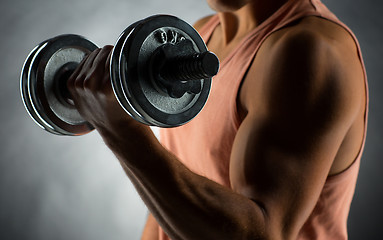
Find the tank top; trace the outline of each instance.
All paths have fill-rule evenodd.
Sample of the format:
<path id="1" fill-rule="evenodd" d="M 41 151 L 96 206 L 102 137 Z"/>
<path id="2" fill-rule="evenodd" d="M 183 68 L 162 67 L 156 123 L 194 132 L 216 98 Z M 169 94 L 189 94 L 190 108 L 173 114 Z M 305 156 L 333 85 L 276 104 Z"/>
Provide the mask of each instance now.
<path id="1" fill-rule="evenodd" d="M 260 46 L 269 35 L 295 21 L 308 16 L 315 16 L 326 19 L 339 25 L 348 31 L 353 38 L 358 48 L 359 58 L 364 71 L 364 79 L 366 86 L 366 106 L 364 139 L 357 157 L 351 166 L 341 173 L 327 178 L 315 207 L 300 231 L 298 240 L 333 239 L 347 239 L 347 219 L 356 184 L 360 163 L 361 155 L 363 151 L 367 126 L 368 96 L 367 79 L 364 65 L 359 45 L 356 38 L 349 28 L 344 24 L 318 0 L 289 0 L 245 37 L 233 52 L 227 56 L 221 64 L 219 73 L 213 79 L 211 92 L 208 100 L 203 110 L 189 123 L 180 127 L 160 130 L 160 137 L 162 144 L 172 152 L 192 171 L 225 186 L 230 188 L 229 169 L 230 154 L 235 136 L 241 123 L 237 110 L 237 97 L 239 88 Z M 215 15 L 209 19 L 199 32 L 207 43 L 213 31 L 219 24 L 219 17 Z M 164 240 L 169 239 L 164 232 L 160 229 L 159 239 Z"/>

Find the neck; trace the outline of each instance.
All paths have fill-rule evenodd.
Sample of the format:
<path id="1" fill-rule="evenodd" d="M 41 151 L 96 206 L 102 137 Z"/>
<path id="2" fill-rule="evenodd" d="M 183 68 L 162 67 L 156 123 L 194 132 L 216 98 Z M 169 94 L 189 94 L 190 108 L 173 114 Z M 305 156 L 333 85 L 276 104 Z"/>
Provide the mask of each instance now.
<path id="1" fill-rule="evenodd" d="M 224 45 L 227 45 L 234 41 L 246 36 L 248 32 L 252 30 L 258 26 L 275 12 L 285 3 L 290 0 L 256 0 L 252 2 L 247 4 L 241 8 L 235 11 L 229 12 L 219 12 L 218 15 L 220 19 L 223 41 Z"/>

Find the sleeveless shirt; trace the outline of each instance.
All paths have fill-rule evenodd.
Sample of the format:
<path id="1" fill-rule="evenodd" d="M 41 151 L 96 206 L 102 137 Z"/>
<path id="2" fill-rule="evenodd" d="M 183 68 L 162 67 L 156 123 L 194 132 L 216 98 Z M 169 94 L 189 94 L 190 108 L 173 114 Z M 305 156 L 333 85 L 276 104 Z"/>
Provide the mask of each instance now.
<path id="1" fill-rule="evenodd" d="M 237 110 L 237 98 L 239 87 L 259 48 L 269 35 L 295 21 L 308 16 L 316 16 L 335 23 L 346 29 L 353 38 L 358 49 L 359 59 L 364 71 L 364 79 L 366 91 L 366 106 L 364 139 L 358 155 L 352 165 L 344 171 L 336 175 L 327 178 L 315 207 L 300 231 L 298 240 L 331 239 L 347 239 L 347 219 L 357 180 L 361 156 L 364 146 L 367 124 L 368 98 L 367 78 L 359 45 L 356 38 L 349 28 L 344 24 L 318 0 L 289 0 L 267 19 L 250 32 L 237 47 L 221 64 L 219 73 L 213 78 L 210 96 L 203 110 L 190 122 L 180 127 L 160 130 L 160 138 L 163 145 L 172 152 L 192 171 L 225 186 L 230 188 L 229 169 L 230 154 L 235 136 L 241 123 Z M 215 14 L 199 31 L 205 42 L 208 42 L 213 31 L 219 24 L 219 18 Z M 169 239 L 164 232 L 160 229 L 159 239 L 164 240 Z"/>

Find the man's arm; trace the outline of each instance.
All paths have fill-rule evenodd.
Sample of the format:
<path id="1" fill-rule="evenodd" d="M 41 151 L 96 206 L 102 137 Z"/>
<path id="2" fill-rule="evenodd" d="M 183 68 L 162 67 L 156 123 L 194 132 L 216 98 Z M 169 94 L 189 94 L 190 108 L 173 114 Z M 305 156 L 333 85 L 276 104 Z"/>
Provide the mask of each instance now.
<path id="1" fill-rule="evenodd" d="M 344 69 L 339 64 L 334 68 L 334 64 L 342 60 L 342 54 L 322 40 L 310 34 L 306 36 L 291 37 L 274 49 L 264 67 L 269 70 L 265 76 L 265 82 L 271 82 L 265 89 L 265 102 L 260 106 L 249 98 L 245 104 L 249 112 L 241 125 L 235 140 L 231 157 L 230 176 L 233 189 L 229 189 L 194 173 L 180 163 L 178 159 L 162 147 L 148 127 L 119 114 L 105 88 L 89 81 L 97 77 L 85 77 L 88 83 L 81 84 L 81 80 L 74 80 L 76 87 L 72 91 L 76 103 L 84 117 L 96 127 L 106 143 L 115 154 L 156 220 L 172 239 L 293 239 L 311 212 L 320 193 L 337 150 L 361 106 L 363 95 L 354 85 L 345 85 L 342 76 Z M 98 70 L 96 65 L 104 62 L 96 58 L 87 64 Z M 100 54 L 104 56 L 107 51 L 102 50 Z M 90 111 L 86 106 L 93 106 Z M 89 95 L 92 91 L 97 93 Z"/>
<path id="2" fill-rule="evenodd" d="M 155 219 L 150 212 L 149 212 L 143 231 L 141 240 L 151 240 L 158 239 L 158 224 Z M 193 25 L 194 28 L 199 32 L 202 27 L 209 21 L 212 16 L 213 15 L 208 15 L 210 16 L 206 16 L 196 21 Z"/>
<path id="3" fill-rule="evenodd" d="M 265 213 L 266 232 L 271 233 L 272 239 L 294 239 L 314 208 L 341 144 L 354 121 L 365 109 L 365 89 L 362 69 L 353 40 L 348 34 L 339 39 L 332 39 L 310 30 L 296 29 L 279 35 L 268 51 L 259 52 L 257 57 L 263 61 L 256 69 L 250 69 L 249 77 L 242 87 L 242 102 L 247 113 L 236 137 L 231 156 L 230 177 L 233 190 L 245 196 L 262 206 Z M 255 88 L 262 86 L 263 101 L 254 97 Z M 251 79 L 252 74 L 257 75 L 257 82 Z"/>
<path id="4" fill-rule="evenodd" d="M 265 74 L 266 82 L 270 83 L 265 90 L 265 102 L 260 105 L 269 110 L 260 111 L 258 103 L 249 98 L 246 102 L 248 113 L 241 126 L 235 140 L 232 153 L 230 171 L 233 190 L 225 188 L 190 171 L 160 146 L 151 149 L 158 149 L 151 155 L 143 152 L 136 158 L 141 158 L 140 162 L 127 160 L 125 156 L 132 153 L 121 153 L 120 158 L 140 181 L 145 192 L 144 200 L 166 232 L 174 239 L 293 239 L 308 217 L 315 205 L 338 149 L 346 133 L 362 105 L 363 91 L 359 86 L 344 84 L 343 75 L 344 68 L 338 63 L 343 56 L 326 41 L 313 34 L 303 33 L 287 38 L 271 53 L 270 62 L 264 65 L 270 71 Z"/>

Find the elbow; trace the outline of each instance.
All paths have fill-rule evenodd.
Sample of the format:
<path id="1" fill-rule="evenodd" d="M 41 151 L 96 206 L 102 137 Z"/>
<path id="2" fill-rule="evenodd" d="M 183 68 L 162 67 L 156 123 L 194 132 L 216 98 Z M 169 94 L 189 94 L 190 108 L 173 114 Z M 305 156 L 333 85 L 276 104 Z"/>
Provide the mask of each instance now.
<path id="1" fill-rule="evenodd" d="M 257 240 L 294 240 L 297 238 L 300 228 L 294 223 L 286 219 L 282 220 L 283 218 L 281 215 L 271 209 L 269 209 L 261 202 L 252 199 L 254 212 L 251 213 L 249 218 L 247 224 L 242 225 L 244 227 L 240 235 L 232 239 Z"/>
<path id="2" fill-rule="evenodd" d="M 236 236 L 231 239 L 252 240 L 267 240 L 276 239 L 270 230 L 272 229 L 270 223 L 269 225 L 270 220 L 267 209 L 265 207 L 262 203 L 254 199 L 250 199 L 251 203 L 249 208 L 244 211 L 247 217 L 243 217 L 237 226 L 239 226 L 240 230 L 236 232 Z"/>

